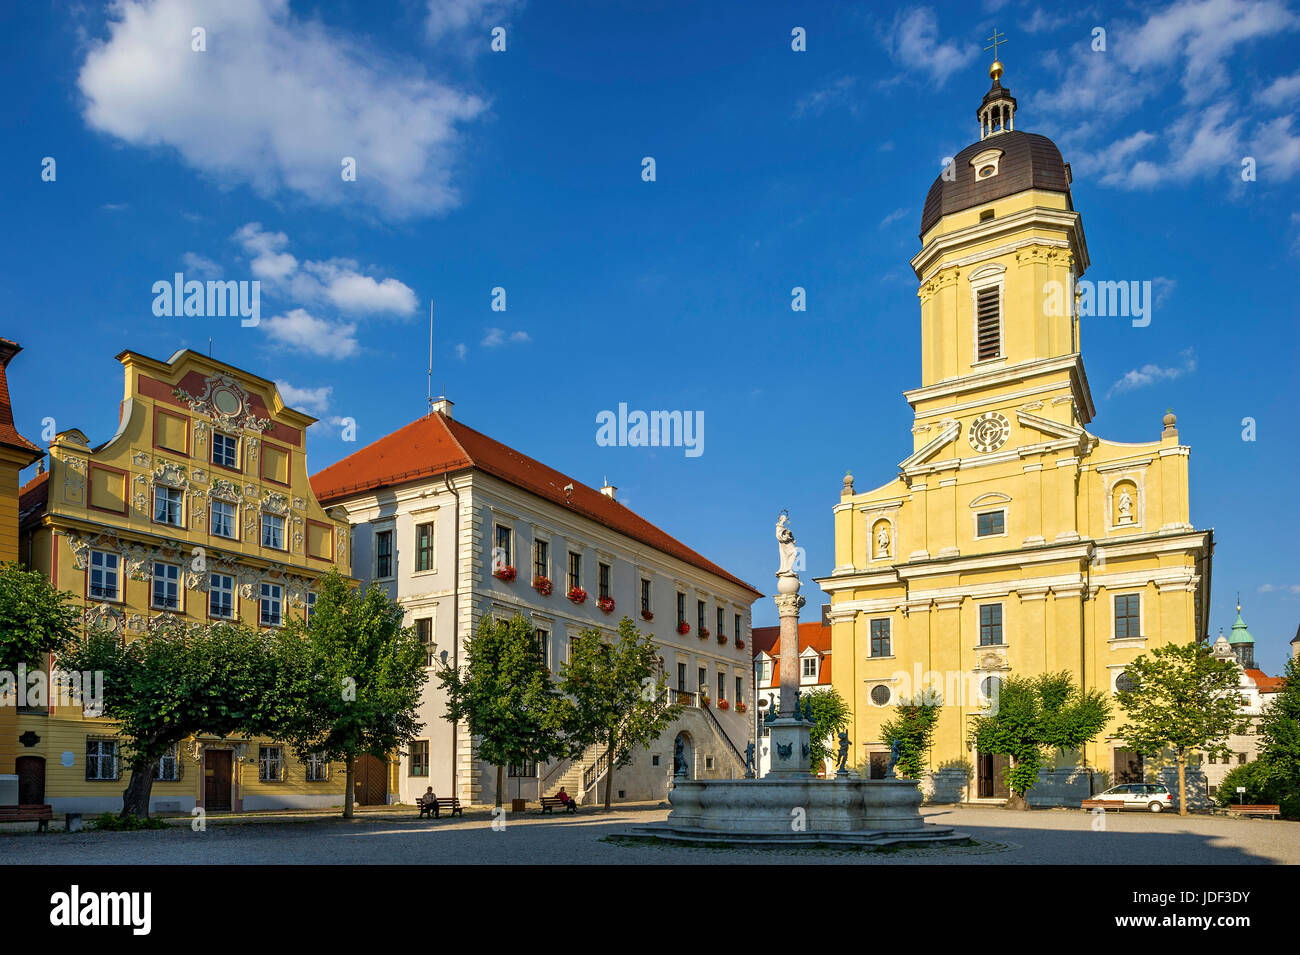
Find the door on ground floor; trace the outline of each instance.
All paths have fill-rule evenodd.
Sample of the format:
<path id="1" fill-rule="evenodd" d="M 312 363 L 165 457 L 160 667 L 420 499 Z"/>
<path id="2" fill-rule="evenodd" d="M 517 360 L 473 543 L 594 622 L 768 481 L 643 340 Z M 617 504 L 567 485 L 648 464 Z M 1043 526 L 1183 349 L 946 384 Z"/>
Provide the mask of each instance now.
<path id="1" fill-rule="evenodd" d="M 1113 752 L 1113 784 L 1124 784 L 1139 783 L 1143 781 L 1144 766 L 1141 755 L 1131 749 L 1123 748 L 1116 748 Z"/>
<path id="2" fill-rule="evenodd" d="M 204 752 L 204 807 L 206 811 L 230 811 L 232 807 L 232 755 L 231 750 L 217 750 L 209 749 Z"/>
<path id="3" fill-rule="evenodd" d="M 872 752 L 868 754 L 869 758 L 869 779 L 886 779 L 890 754 L 885 752 Z"/>
<path id="4" fill-rule="evenodd" d="M 371 755 L 367 754 L 357 757 L 355 761 L 354 800 L 357 805 L 387 805 L 387 782 L 388 770 L 387 763 Z"/>
<path id="5" fill-rule="evenodd" d="M 979 755 L 978 764 L 978 798 L 1009 798 L 1010 793 L 1006 778 L 1006 774 L 1009 767 L 1009 757 L 1005 755 L 984 753 Z"/>
<path id="6" fill-rule="evenodd" d="M 27 755 L 16 758 L 16 773 L 18 777 L 18 804 L 23 805 L 43 805 L 45 801 L 45 758 L 38 756 Z"/>

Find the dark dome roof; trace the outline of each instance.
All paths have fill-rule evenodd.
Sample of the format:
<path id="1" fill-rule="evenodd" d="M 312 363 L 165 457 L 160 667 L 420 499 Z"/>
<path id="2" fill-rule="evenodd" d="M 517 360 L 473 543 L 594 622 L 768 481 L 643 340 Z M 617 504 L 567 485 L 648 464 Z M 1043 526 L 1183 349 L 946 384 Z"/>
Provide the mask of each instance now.
<path id="1" fill-rule="evenodd" d="M 1069 169 L 1055 144 L 1045 136 L 1017 131 L 1011 131 L 990 136 L 963 149 L 954 159 L 955 179 L 946 182 L 941 174 L 931 186 L 924 205 L 920 230 L 921 237 L 943 216 L 971 208 L 1030 189 L 1038 189 L 1062 193 L 1066 196 L 1068 207 L 1072 209 Z M 997 175 L 984 179 L 977 179 L 969 160 L 976 155 L 990 149 L 1002 150 Z"/>

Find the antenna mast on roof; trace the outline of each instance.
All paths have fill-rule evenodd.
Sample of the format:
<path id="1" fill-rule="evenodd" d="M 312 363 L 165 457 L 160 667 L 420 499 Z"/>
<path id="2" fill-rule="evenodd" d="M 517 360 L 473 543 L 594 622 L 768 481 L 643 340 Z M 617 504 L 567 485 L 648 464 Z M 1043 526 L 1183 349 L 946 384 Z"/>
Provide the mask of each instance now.
<path id="1" fill-rule="evenodd" d="M 434 306 L 431 298 L 430 305 L 429 340 L 428 363 L 428 384 L 426 417 L 431 415 L 433 410 L 432 381 L 433 332 L 433 312 Z"/>

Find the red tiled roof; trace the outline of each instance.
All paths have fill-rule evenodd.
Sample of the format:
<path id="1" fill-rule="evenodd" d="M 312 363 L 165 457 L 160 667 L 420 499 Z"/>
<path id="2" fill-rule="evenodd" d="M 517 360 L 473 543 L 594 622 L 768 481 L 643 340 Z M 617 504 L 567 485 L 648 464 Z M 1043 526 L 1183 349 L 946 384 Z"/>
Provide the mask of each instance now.
<path id="1" fill-rule="evenodd" d="M 1270 693 L 1279 691 L 1285 681 L 1285 677 L 1272 677 L 1265 674 L 1261 671 L 1257 669 L 1246 669 L 1245 672 L 1255 683 L 1261 693 Z"/>
<path id="2" fill-rule="evenodd" d="M 831 627 L 819 620 L 799 624 L 798 635 L 798 651 L 800 655 L 810 647 L 821 656 L 821 663 L 818 669 L 818 685 L 830 685 L 832 660 L 827 655 L 831 649 Z M 765 653 L 773 660 L 772 675 L 772 686 L 780 686 L 780 626 L 755 628 L 751 629 L 751 642 L 752 656 L 756 657 L 760 653 Z"/>
<path id="3" fill-rule="evenodd" d="M 18 512 L 19 528 L 23 529 L 30 523 L 34 522 L 46 508 L 49 488 L 49 472 L 44 472 L 36 475 L 20 489 Z"/>
<path id="4" fill-rule="evenodd" d="M 514 486 L 573 511 L 629 537 L 762 596 L 754 587 L 734 576 L 609 497 L 437 411 L 415 421 L 315 474 L 310 481 L 319 503 L 328 506 L 356 494 L 405 484 L 437 475 L 472 468 L 488 473 Z M 570 497 L 563 488 L 571 483 L 574 488 Z"/>
<path id="5" fill-rule="evenodd" d="M 7 363 L 22 349 L 16 342 L 0 337 L 0 444 L 32 453 L 32 461 L 43 453 L 42 449 L 25 438 L 17 430 L 14 423 L 6 373 Z"/>

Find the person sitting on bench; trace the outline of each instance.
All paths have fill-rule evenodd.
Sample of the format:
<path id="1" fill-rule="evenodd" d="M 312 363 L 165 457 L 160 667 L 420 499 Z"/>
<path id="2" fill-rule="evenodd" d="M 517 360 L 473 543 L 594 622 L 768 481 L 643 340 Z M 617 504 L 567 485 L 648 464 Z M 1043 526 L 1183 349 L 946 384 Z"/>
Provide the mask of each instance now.
<path id="1" fill-rule="evenodd" d="M 572 797 L 571 797 L 562 786 L 556 794 L 556 796 L 567 809 L 573 801 Z"/>
<path id="2" fill-rule="evenodd" d="M 435 819 L 438 815 L 438 811 L 437 798 L 432 789 L 432 787 L 428 787 L 425 794 L 420 798 L 420 818 L 431 814 Z"/>

